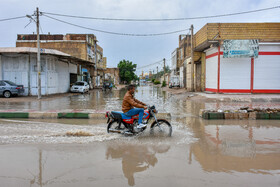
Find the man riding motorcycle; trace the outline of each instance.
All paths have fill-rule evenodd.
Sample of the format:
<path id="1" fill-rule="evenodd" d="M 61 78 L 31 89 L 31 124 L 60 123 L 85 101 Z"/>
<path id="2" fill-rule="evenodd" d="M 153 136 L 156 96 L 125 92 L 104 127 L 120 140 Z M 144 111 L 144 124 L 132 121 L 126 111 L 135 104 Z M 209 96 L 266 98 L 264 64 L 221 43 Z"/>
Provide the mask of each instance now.
<path id="1" fill-rule="evenodd" d="M 122 110 L 126 116 L 133 116 L 139 114 L 139 116 L 137 128 L 142 128 L 146 126 L 146 124 L 142 124 L 142 120 L 144 113 L 144 109 L 148 109 L 147 108 L 146 104 L 134 98 L 135 88 L 135 86 L 133 85 L 129 85 L 128 88 L 128 90 L 124 97 L 122 105 Z"/>

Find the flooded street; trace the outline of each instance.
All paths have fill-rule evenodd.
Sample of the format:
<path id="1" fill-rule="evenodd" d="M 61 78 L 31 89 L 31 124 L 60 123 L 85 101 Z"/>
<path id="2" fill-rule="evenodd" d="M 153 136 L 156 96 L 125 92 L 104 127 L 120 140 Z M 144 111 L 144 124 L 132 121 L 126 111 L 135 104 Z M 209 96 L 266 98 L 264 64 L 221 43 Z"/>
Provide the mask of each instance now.
<path id="1" fill-rule="evenodd" d="M 252 186 L 256 187 L 267 186 L 280 186 L 280 120 L 203 120 L 198 115 L 200 109 L 239 108 L 243 106 L 260 107 L 280 107 L 280 102 L 269 103 L 265 102 L 231 102 L 209 101 L 190 99 L 182 99 L 184 96 L 171 95 L 157 87 L 144 86 L 138 88 L 136 95 L 137 99 L 149 104 L 154 104 L 159 111 L 171 113 L 173 130 L 172 137 L 161 137 L 151 136 L 148 129 L 144 133 L 133 137 L 106 133 L 106 120 L 74 119 L 50 119 L 46 120 L 0 119 L 0 166 L 0 186 L 44 186 L 48 187 L 95 186 L 203 186 L 228 186 Z M 92 109 L 101 111 L 112 110 L 120 111 L 125 90 L 118 90 L 103 92 L 99 90 L 94 90 L 89 94 L 75 95 L 47 100 L 28 102 L 0 102 L 0 107 L 4 109 L 26 109 L 35 110 Z M 66 133 L 79 131 L 86 132 L 89 136 L 70 136 Z"/>

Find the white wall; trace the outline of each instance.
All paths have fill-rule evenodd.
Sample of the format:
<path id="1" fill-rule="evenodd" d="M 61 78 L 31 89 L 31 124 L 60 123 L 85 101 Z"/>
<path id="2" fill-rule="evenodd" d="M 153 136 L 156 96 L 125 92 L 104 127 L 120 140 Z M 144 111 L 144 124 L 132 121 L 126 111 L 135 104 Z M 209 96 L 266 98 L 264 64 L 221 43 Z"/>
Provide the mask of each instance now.
<path id="1" fill-rule="evenodd" d="M 220 89 L 250 89 L 251 69 L 251 58 L 223 58 L 221 55 L 220 62 Z"/>
<path id="2" fill-rule="evenodd" d="M 58 80 L 56 84 L 57 87 L 58 85 L 58 92 L 56 93 L 64 93 L 69 91 L 70 87 L 70 76 L 68 63 L 63 62 L 59 61 L 58 60 L 56 64 L 58 75 Z"/>
<path id="3" fill-rule="evenodd" d="M 280 55 L 260 55 L 255 59 L 254 66 L 254 89 L 280 89 Z M 280 52 L 280 44 L 276 45 L 270 44 L 272 45 L 260 45 L 260 51 L 263 52 L 268 52 L 266 51 L 273 52 Z"/>
<path id="4" fill-rule="evenodd" d="M 77 74 L 77 65 L 69 63 L 69 73 L 72 73 Z"/>
<path id="5" fill-rule="evenodd" d="M 180 74 L 179 72 L 180 77 L 180 81 L 179 84 L 180 82 L 180 87 L 183 88 L 185 87 L 184 83 L 183 79 L 184 81 L 184 66 L 183 66 L 181 67 L 180 68 Z"/>
<path id="6" fill-rule="evenodd" d="M 15 54 L 17 55 L 2 55 L 2 60 L 3 66 L 2 64 L 3 70 L 3 80 L 8 80 L 24 86 L 25 90 L 24 96 L 28 94 L 28 55 L 19 55 Z"/>
<path id="7" fill-rule="evenodd" d="M 36 55 L 32 55 L 30 59 L 30 79 L 31 91 L 31 95 L 36 95 L 38 94 L 37 81 L 37 75 L 38 77 L 37 68 L 37 60 Z M 46 70 L 47 72 L 46 63 L 46 58 L 45 56 L 41 56 L 41 90 L 41 94 L 44 95 L 46 94 L 46 83 L 47 85 L 46 78 Z"/>
<path id="8" fill-rule="evenodd" d="M 207 58 L 206 61 L 206 88 L 217 89 L 217 83 L 218 65 L 218 56 L 213 56 L 215 57 Z M 206 51 L 206 57 L 214 53 L 218 52 L 218 50 L 215 46 L 215 48 L 211 48 L 211 49 Z"/>
<path id="9" fill-rule="evenodd" d="M 58 61 L 57 57 L 51 56 L 41 56 L 41 68 L 42 66 L 41 75 L 41 93 L 42 95 L 68 92 L 70 88 L 70 73 L 77 73 L 77 65 L 71 64 L 64 62 Z M 36 55 L 31 55 L 30 60 L 30 68 L 29 65 L 29 56 L 20 54 L 16 55 L 7 54 L 2 56 L 3 78 L 5 80 L 9 80 L 18 84 L 24 85 L 25 89 L 25 94 L 23 95 L 28 95 L 28 82 L 30 77 L 30 89 L 31 95 L 37 95 L 37 68 L 36 70 L 37 64 L 37 60 Z M 1 65 L 0 70 L 1 72 Z"/>
<path id="10" fill-rule="evenodd" d="M 171 66 L 171 70 L 175 70 L 177 67 L 177 48 L 174 52 L 173 51 L 171 55 L 172 57 L 171 56 L 172 60 L 171 63 L 172 61 Z"/>
<path id="11" fill-rule="evenodd" d="M 3 72 L 2 61 L 2 55 L 0 55 L 0 80 L 4 79 L 3 78 L 2 76 L 3 76 L 2 70 Z"/>
<path id="12" fill-rule="evenodd" d="M 49 57 L 47 63 L 47 83 L 48 87 L 47 94 L 51 94 L 58 93 L 58 88 L 57 84 L 58 80 L 58 75 L 56 66 L 57 60 L 55 57 Z"/>

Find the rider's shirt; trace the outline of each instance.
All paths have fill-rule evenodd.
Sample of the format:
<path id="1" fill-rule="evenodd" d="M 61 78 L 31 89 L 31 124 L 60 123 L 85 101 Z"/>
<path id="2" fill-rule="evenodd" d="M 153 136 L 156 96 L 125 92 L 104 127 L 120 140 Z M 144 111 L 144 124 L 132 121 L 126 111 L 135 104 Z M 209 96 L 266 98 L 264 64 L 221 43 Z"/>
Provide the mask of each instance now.
<path id="1" fill-rule="evenodd" d="M 131 109 L 135 107 L 138 108 L 143 108 L 145 107 L 145 103 L 142 102 L 134 98 L 134 97 L 128 90 L 124 97 L 122 105 L 122 111 L 125 113 L 129 111 Z"/>

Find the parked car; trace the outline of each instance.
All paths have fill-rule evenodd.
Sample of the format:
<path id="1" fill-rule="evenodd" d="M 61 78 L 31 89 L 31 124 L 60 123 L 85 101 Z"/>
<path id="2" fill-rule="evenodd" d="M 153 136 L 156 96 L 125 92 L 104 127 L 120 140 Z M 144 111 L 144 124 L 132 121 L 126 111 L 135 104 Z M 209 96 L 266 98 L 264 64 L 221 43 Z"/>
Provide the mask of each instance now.
<path id="1" fill-rule="evenodd" d="M 24 86 L 22 85 L 18 85 L 13 82 L 6 80 L 0 80 L 0 95 L 2 95 L 7 98 L 9 98 L 13 95 L 19 95 L 23 93 L 24 93 Z"/>
<path id="2" fill-rule="evenodd" d="M 84 93 L 89 91 L 89 84 L 87 82 L 83 81 L 79 81 L 75 83 L 74 83 L 70 90 L 71 92 L 75 92 Z"/>

